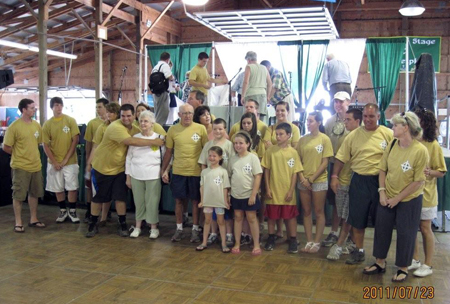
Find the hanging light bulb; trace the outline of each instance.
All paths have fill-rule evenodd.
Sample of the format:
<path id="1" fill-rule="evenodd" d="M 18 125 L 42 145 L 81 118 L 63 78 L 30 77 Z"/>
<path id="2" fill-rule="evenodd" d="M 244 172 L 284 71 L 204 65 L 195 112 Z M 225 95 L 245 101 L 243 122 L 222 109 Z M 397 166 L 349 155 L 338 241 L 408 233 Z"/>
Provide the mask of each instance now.
<path id="1" fill-rule="evenodd" d="M 402 5 L 399 11 L 401 15 L 410 17 L 411 16 L 418 16 L 422 14 L 425 10 L 424 6 L 417 0 L 406 0 Z"/>
<path id="2" fill-rule="evenodd" d="M 209 0 L 183 0 L 183 1 L 186 5 L 197 6 L 205 5 Z"/>

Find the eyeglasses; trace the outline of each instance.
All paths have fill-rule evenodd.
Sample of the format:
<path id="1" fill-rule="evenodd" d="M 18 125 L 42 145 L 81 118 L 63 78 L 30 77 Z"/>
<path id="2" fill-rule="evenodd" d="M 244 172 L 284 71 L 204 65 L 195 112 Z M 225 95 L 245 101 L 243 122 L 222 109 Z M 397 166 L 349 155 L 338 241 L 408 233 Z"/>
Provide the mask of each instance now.
<path id="1" fill-rule="evenodd" d="M 192 112 L 181 112 L 181 115 L 188 116 L 194 115 L 194 113 Z"/>

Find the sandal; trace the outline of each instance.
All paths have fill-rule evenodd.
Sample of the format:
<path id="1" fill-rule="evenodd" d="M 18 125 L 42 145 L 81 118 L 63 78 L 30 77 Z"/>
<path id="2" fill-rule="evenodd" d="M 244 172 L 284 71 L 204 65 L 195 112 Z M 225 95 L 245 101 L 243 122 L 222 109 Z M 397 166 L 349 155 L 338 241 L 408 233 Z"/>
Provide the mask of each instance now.
<path id="1" fill-rule="evenodd" d="M 408 275 L 408 273 L 400 269 L 398 269 L 396 274 L 394 278 L 392 278 L 392 282 L 403 282 L 407 279 Z M 401 279 L 398 279 L 398 275 L 399 277 L 400 275 L 404 275 L 405 277 Z"/>
<path id="2" fill-rule="evenodd" d="M 240 252 L 240 248 L 232 248 L 231 251 L 232 254 L 239 254 Z"/>
<path id="3" fill-rule="evenodd" d="M 262 254 L 262 250 L 260 248 L 256 248 L 255 250 L 255 247 L 252 251 L 251 255 L 254 256 L 258 256 Z"/>
<path id="4" fill-rule="evenodd" d="M 316 253 L 320 250 L 321 244 L 322 243 L 313 243 L 313 244 L 310 248 L 308 252 L 309 253 Z"/>
<path id="5" fill-rule="evenodd" d="M 224 247 L 222 247 L 222 253 L 229 253 L 232 251 L 226 246 Z"/>
<path id="6" fill-rule="evenodd" d="M 307 242 L 304 248 L 301 249 L 301 252 L 309 253 L 310 250 L 314 244 L 313 242 Z"/>
<path id="7" fill-rule="evenodd" d="M 208 248 L 206 245 L 201 244 L 201 246 L 200 244 L 197 248 L 196 246 L 196 251 L 202 251 Z"/>
<path id="8" fill-rule="evenodd" d="M 386 264 L 385 262 L 385 267 L 381 267 L 379 264 L 375 263 L 363 270 L 363 274 L 370 275 L 378 274 L 383 273 L 385 273 L 386 269 Z M 367 270 L 373 267 L 375 267 L 375 268 L 371 270 Z"/>
<path id="9" fill-rule="evenodd" d="M 19 233 L 24 233 L 25 231 L 23 226 L 17 225 L 15 226 L 14 227 L 14 232 Z"/>
<path id="10" fill-rule="evenodd" d="M 45 224 L 39 221 L 36 222 L 32 223 L 29 223 L 28 225 L 29 227 L 40 228 L 45 228 L 46 226 Z"/>

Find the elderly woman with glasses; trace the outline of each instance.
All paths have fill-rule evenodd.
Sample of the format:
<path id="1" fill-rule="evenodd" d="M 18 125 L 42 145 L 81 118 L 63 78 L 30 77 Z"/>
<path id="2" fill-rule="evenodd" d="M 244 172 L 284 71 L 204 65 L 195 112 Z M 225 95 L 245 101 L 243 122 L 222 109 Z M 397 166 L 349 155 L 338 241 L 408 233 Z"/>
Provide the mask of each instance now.
<path id="1" fill-rule="evenodd" d="M 408 267 L 411 263 L 414 251 L 416 236 L 420 220 L 424 185 L 426 178 L 424 172 L 429 161 L 428 150 L 419 142 L 422 132 L 418 118 L 412 111 L 407 113 L 397 114 L 391 119 L 395 138 L 388 146 L 379 165 L 380 172 L 379 177 L 379 183 L 380 203 L 377 207 L 373 254 L 376 259 L 374 264 L 365 268 L 363 273 L 368 275 L 382 273 L 386 271 L 386 258 L 390 247 L 394 226 L 396 227 L 397 233 L 396 259 L 395 263 L 398 268 L 397 272 L 392 279 L 393 282 L 404 282 L 408 275 Z"/>

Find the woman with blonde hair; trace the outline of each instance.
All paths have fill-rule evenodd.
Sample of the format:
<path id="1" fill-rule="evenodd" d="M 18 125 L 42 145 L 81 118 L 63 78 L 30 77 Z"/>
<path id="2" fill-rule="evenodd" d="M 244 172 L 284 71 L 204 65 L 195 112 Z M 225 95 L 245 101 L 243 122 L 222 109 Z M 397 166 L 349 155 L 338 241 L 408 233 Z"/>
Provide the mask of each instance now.
<path id="1" fill-rule="evenodd" d="M 394 115 L 391 121 L 393 125 L 394 139 L 387 147 L 379 164 L 379 182 L 380 204 L 377 206 L 373 254 L 376 259 L 375 263 L 365 268 L 363 273 L 368 275 L 384 273 L 386 269 L 386 258 L 390 247 L 394 226 L 396 227 L 397 233 L 396 259 L 395 263 L 398 268 L 397 272 L 392 279 L 393 282 L 404 282 L 408 275 L 408 267 L 411 263 L 414 251 L 416 237 L 421 215 L 424 183 L 426 179 L 424 172 L 429 160 L 428 152 L 425 146 L 419 142 L 422 132 L 418 117 L 411 112 Z"/>

